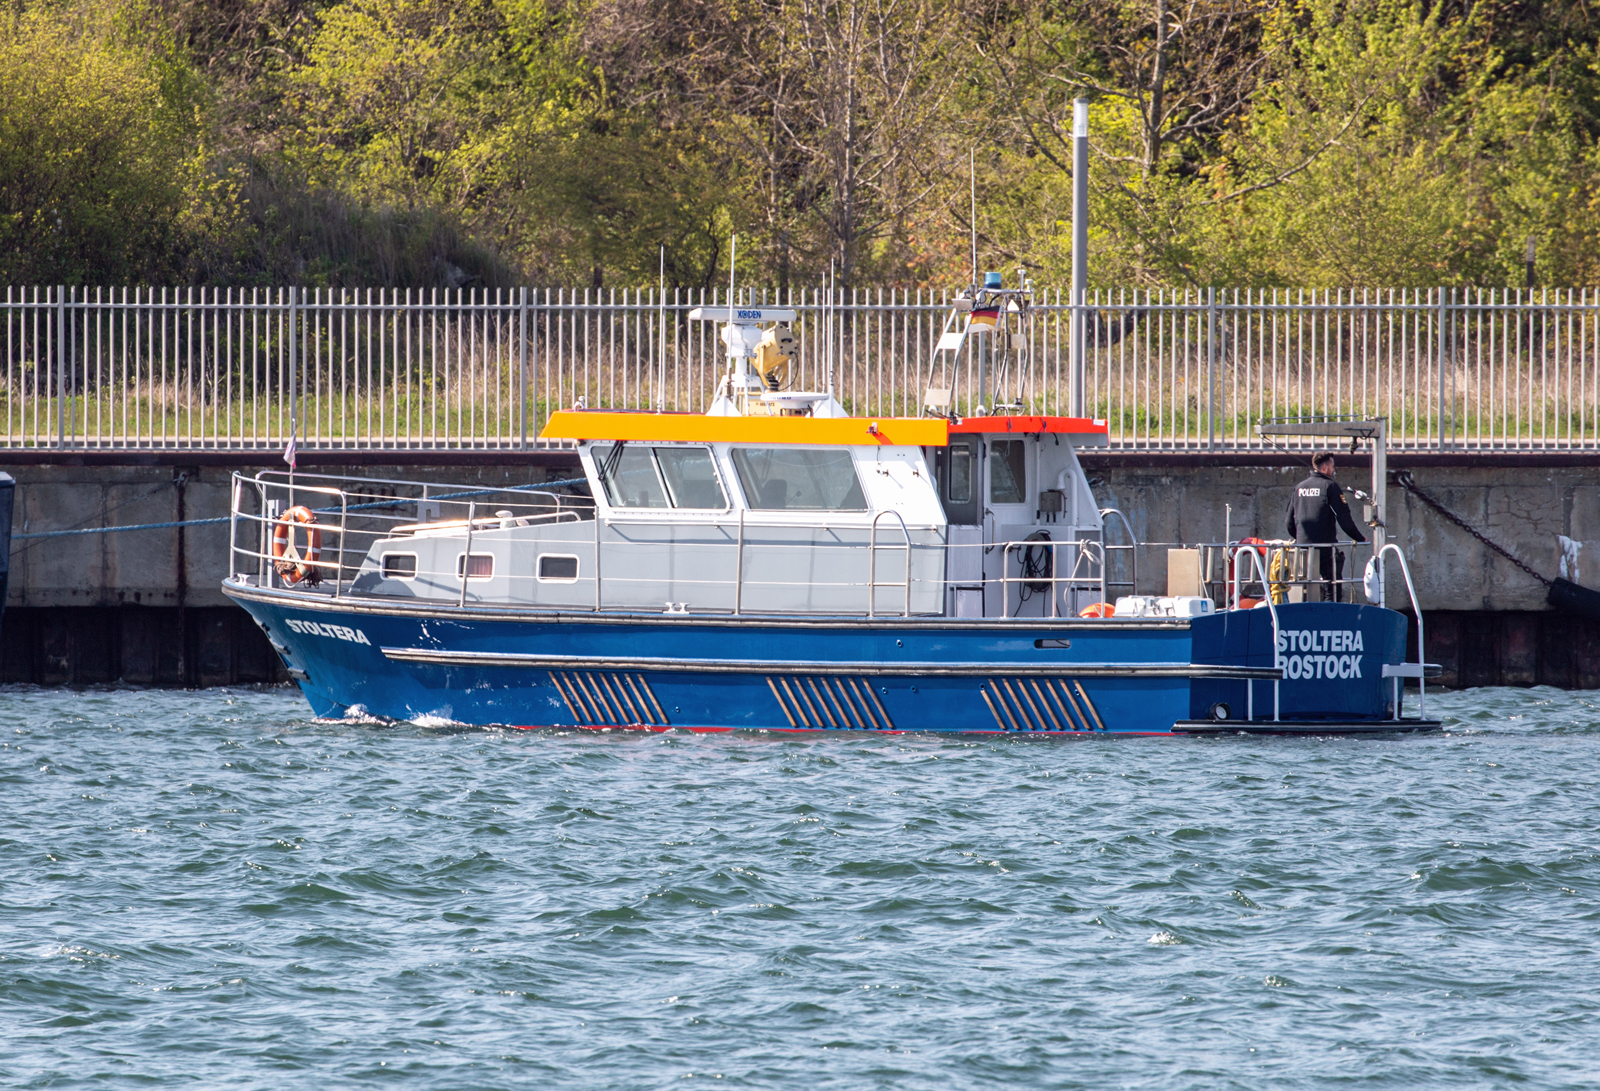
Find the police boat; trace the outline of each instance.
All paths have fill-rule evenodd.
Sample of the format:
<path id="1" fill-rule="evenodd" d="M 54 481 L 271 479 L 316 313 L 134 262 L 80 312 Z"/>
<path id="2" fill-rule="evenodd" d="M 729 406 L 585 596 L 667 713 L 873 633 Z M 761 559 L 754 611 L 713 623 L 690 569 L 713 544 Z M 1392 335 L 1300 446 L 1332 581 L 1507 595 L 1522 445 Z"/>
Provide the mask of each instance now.
<path id="1" fill-rule="evenodd" d="M 951 416 L 947 390 L 930 390 L 928 416 L 852 418 L 830 393 L 780 389 L 793 348 L 793 310 L 719 308 L 690 315 L 720 323 L 730 365 L 708 414 L 569 410 L 553 413 L 542 436 L 574 447 L 586 486 L 494 488 L 271 471 L 234 475 L 230 573 L 222 588 L 260 625 L 318 717 L 579 729 L 937 732 L 1122 735 L 1414 732 L 1440 728 L 1426 716 L 1420 613 L 1402 551 L 1380 543 L 1367 567 L 1372 603 L 1312 601 L 1323 586 L 1310 550 L 1286 542 L 1226 541 L 1170 549 L 1167 594 L 1139 594 L 1137 542 L 1123 513 L 1097 506 L 1077 453 L 1109 443 L 1105 420 L 1025 414 L 1017 404 Z M 952 320 L 970 337 L 1008 312 L 993 278 Z M 1384 604 L 1385 576 L 1401 576 L 1418 626 L 1418 661 L 1407 661 L 1408 617 Z M 1405 682 L 1416 683 L 1416 715 L 1403 715 Z"/>

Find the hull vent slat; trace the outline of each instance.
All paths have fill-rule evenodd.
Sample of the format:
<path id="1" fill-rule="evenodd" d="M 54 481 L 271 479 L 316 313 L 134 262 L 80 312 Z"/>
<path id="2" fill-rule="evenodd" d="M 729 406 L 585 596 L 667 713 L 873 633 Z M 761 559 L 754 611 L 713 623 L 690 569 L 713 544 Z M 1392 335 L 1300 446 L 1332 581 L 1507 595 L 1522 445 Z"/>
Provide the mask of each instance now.
<path id="1" fill-rule="evenodd" d="M 582 671 L 551 671 L 549 676 L 573 720 L 578 726 L 668 726 L 669 722 L 649 683 L 642 674 Z"/>
<path id="2" fill-rule="evenodd" d="M 766 677 L 767 684 L 788 726 L 792 728 L 878 730 L 893 730 L 893 723 L 872 689 L 870 680 L 852 677 L 780 675 Z"/>
<path id="3" fill-rule="evenodd" d="M 987 680 L 980 693 L 998 729 L 1009 732 L 1050 731 L 1103 732 L 1107 729 L 1081 681 L 1074 679 L 1048 678 L 1014 678 L 996 677 Z"/>

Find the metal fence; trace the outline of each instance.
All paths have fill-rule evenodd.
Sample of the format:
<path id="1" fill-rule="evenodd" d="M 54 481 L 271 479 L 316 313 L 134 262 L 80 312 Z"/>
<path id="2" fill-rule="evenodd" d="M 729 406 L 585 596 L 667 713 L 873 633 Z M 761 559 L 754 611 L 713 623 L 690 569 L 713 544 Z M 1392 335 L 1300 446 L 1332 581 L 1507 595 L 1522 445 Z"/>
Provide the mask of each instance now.
<path id="1" fill-rule="evenodd" d="M 0 447 L 282 449 L 293 429 L 301 448 L 532 448 L 551 410 L 573 406 L 701 411 L 710 403 L 725 363 L 715 324 L 688 320 L 691 307 L 726 303 L 726 293 L 545 290 L 7 289 L 0 305 Z M 1109 421 L 1112 447 L 1148 450 L 1250 450 L 1275 445 L 1253 434 L 1262 418 L 1327 414 L 1387 417 L 1395 448 L 1528 451 L 1600 447 L 1600 292 L 1592 290 L 1097 291 L 1086 300 L 1085 408 Z M 791 382 L 798 389 L 832 389 L 848 410 L 861 415 L 918 414 L 928 386 L 950 387 L 956 413 L 975 406 L 979 338 L 955 354 L 933 352 L 951 308 L 952 293 L 875 291 L 740 295 L 740 301 L 793 306 L 801 354 Z M 1059 289 L 1038 292 L 1016 365 L 1000 378 L 999 396 L 1040 414 L 1068 411 L 1070 306 Z"/>

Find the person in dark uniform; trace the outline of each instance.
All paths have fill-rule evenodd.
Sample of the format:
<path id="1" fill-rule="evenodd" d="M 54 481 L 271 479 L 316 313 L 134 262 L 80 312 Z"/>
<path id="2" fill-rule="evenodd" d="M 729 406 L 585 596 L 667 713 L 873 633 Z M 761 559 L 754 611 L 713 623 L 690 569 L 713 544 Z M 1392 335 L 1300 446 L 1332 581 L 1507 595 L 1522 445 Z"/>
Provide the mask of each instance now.
<path id="1" fill-rule="evenodd" d="M 1350 538 L 1362 544 L 1367 541 L 1354 519 L 1335 476 L 1334 456 L 1327 452 L 1318 452 L 1312 457 L 1313 475 L 1298 483 L 1288 508 L 1287 528 L 1289 536 L 1299 544 L 1331 544 L 1337 541 L 1337 530 L 1342 527 Z M 1343 578 L 1343 554 L 1333 549 L 1320 549 L 1316 551 L 1320 578 L 1328 582 L 1323 594 L 1323 601 L 1339 601 L 1338 580 Z"/>

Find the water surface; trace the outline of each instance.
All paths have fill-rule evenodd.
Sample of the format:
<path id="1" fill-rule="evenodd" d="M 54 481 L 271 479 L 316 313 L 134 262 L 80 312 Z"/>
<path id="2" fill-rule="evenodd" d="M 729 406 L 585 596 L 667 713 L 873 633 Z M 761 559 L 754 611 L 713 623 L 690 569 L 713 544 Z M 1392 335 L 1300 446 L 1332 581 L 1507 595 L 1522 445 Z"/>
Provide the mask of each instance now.
<path id="1" fill-rule="evenodd" d="M 0 1085 L 13 1087 L 832 1088 L 1594 1087 L 1600 1080 L 1599 693 L 1477 689 L 1431 699 L 1450 727 L 1439 737 L 1189 740 L 589 734 L 314 723 L 292 690 L 77 692 L 0 688 Z"/>

